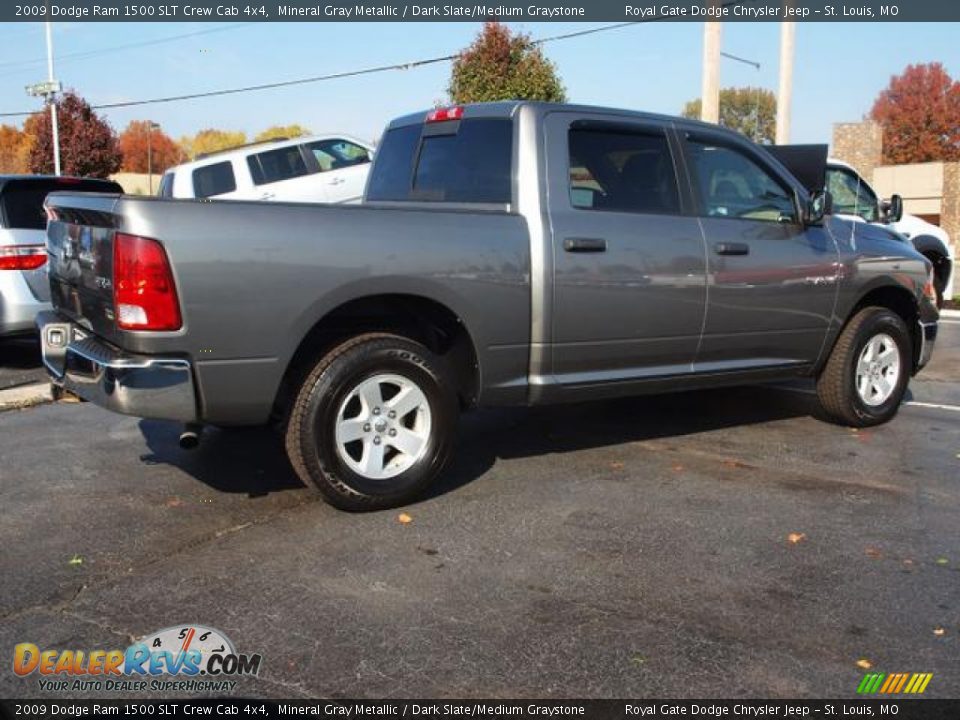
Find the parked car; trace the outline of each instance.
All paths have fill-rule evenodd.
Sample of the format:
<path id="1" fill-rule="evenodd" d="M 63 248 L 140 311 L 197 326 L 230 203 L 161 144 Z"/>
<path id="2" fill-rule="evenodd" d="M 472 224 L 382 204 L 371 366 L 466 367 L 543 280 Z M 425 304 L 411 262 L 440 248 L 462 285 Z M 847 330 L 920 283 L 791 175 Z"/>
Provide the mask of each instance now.
<path id="1" fill-rule="evenodd" d="M 168 169 L 161 178 L 158 194 L 166 198 L 185 198 L 342 203 L 355 203 L 361 200 L 373 153 L 373 146 L 351 136 L 340 134 L 271 140 L 200 156 L 197 160 Z"/>
<path id="2" fill-rule="evenodd" d="M 42 203 L 49 192 L 59 190 L 86 192 L 123 193 L 121 186 L 111 181 L 62 177 L 15 175 L 1 175 L 0 180 L 0 336 L 4 336 L 36 332 L 35 317 L 38 312 L 50 308 L 49 282 L 46 269 L 47 255 L 45 243 L 47 217 Z"/>
<path id="3" fill-rule="evenodd" d="M 933 264 L 935 278 L 934 282 L 938 298 L 938 307 L 942 307 L 944 297 L 954 297 L 953 272 L 955 256 L 948 234 L 941 228 L 913 215 L 903 213 L 903 199 L 897 194 L 888 201 L 882 201 L 867 181 L 850 165 L 834 158 L 827 158 L 828 145 L 784 145 L 769 147 L 770 151 L 812 192 L 825 188 L 831 193 L 832 212 L 845 219 L 881 225 L 897 233 L 908 241 Z"/>
<path id="4" fill-rule="evenodd" d="M 254 425 L 277 421 L 295 472 L 338 508 L 365 509 L 404 503 L 422 492 L 451 460 L 458 412 L 477 405 L 531 405 L 813 376 L 824 412 L 840 423 L 860 427 L 882 423 L 895 415 L 911 376 L 929 362 L 938 328 L 930 262 L 887 230 L 872 225 L 851 244 L 848 222 L 825 215 L 825 192 L 813 196 L 766 150 L 735 133 L 691 120 L 594 107 L 511 102 L 436 109 L 402 117 L 389 124 L 374 161 L 363 204 L 356 206 L 169 201 L 59 193 L 48 198 L 53 311 L 39 317 L 44 360 L 56 384 L 115 412 L 185 422 L 182 444 L 195 444 L 200 425 Z"/>

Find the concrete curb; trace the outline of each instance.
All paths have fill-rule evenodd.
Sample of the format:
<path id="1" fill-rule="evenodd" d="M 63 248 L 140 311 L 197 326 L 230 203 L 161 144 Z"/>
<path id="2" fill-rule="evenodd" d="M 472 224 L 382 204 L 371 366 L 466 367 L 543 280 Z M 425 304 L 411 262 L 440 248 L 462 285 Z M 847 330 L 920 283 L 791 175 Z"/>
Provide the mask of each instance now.
<path id="1" fill-rule="evenodd" d="M 960 319 L 960 310 L 944 309 L 940 311 L 940 316 L 945 319 Z"/>
<path id="2" fill-rule="evenodd" d="M 52 402 L 51 387 L 49 382 L 36 383 L 0 390 L 0 412 L 24 408 L 40 404 Z"/>

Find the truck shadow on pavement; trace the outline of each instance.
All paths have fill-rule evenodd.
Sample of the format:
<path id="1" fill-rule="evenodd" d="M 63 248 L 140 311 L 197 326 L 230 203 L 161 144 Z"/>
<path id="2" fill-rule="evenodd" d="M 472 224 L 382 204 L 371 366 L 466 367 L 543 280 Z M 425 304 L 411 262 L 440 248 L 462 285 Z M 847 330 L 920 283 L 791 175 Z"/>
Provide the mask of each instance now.
<path id="1" fill-rule="evenodd" d="M 815 397 L 767 386 L 698 391 L 535 408 L 495 408 L 469 413 L 461 418 L 456 456 L 452 466 L 421 500 L 427 500 L 456 490 L 482 477 L 498 460 L 565 453 L 661 438 L 676 438 L 699 433 L 798 417 L 808 417 L 819 413 Z M 141 457 L 145 463 L 173 465 L 217 491 L 246 494 L 255 497 L 304 487 L 286 460 L 280 435 L 268 428 L 228 429 L 206 428 L 199 448 L 185 451 L 178 446 L 179 424 L 143 419 L 138 426 L 151 452 Z"/>

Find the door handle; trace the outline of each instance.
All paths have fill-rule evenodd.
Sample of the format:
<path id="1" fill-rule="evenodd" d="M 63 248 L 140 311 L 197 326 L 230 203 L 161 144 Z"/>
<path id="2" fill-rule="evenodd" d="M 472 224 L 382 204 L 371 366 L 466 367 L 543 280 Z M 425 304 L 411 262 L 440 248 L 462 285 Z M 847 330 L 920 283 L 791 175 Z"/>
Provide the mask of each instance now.
<path id="1" fill-rule="evenodd" d="M 328 184 L 334 186 L 343 184 L 346 181 L 342 178 L 333 178 Z"/>
<path id="2" fill-rule="evenodd" d="M 565 251 L 574 253 L 599 252 L 605 252 L 607 248 L 606 240 L 601 238 L 584 238 L 579 237 L 575 238 L 566 238 L 563 242 L 563 247 Z"/>
<path id="3" fill-rule="evenodd" d="M 749 255 L 749 245 L 745 243 L 733 242 L 719 242 L 714 245 L 715 252 L 719 255 Z"/>
<path id="4" fill-rule="evenodd" d="M 275 193 L 268 192 L 261 195 L 261 200 L 270 200 L 274 198 L 275 197 Z"/>

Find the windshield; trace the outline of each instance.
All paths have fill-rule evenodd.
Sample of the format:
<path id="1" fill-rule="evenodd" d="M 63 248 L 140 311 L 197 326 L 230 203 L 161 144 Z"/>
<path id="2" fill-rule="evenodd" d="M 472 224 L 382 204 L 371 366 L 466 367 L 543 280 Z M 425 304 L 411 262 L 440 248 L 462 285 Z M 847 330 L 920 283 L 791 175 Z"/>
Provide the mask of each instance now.
<path id="1" fill-rule="evenodd" d="M 861 178 L 855 173 L 845 168 L 829 167 L 826 174 L 827 182 L 827 190 L 832 194 L 833 212 L 837 214 L 856 215 L 868 222 L 879 222 L 879 211 L 877 197 Z"/>

